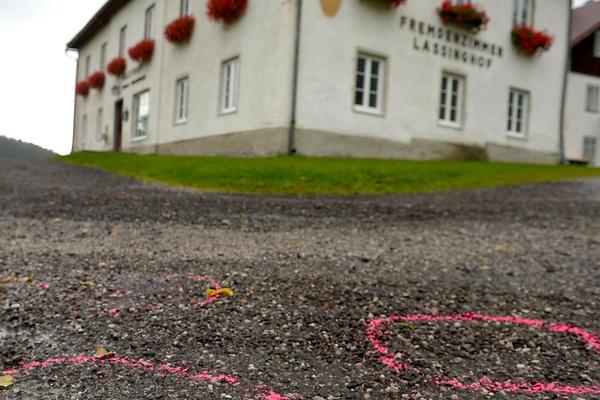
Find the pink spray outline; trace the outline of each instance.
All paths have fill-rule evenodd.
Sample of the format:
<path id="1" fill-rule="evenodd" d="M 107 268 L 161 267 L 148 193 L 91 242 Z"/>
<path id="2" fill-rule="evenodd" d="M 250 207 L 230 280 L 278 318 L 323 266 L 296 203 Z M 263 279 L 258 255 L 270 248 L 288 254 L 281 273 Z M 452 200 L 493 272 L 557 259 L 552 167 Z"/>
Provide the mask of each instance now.
<path id="1" fill-rule="evenodd" d="M 521 325 L 539 329 L 543 329 L 555 333 L 567 333 L 573 335 L 600 354 L 600 339 L 585 329 L 576 326 L 556 323 L 550 323 L 540 320 L 506 316 L 495 316 L 473 313 L 467 313 L 457 315 L 435 316 L 419 314 L 385 317 L 371 320 L 367 322 L 366 336 L 376 351 L 380 355 L 379 360 L 382 364 L 396 373 L 407 372 L 411 368 L 407 362 L 402 362 L 402 353 L 394 353 L 384 345 L 383 341 L 388 337 L 384 332 L 384 327 L 397 322 L 471 322 L 484 321 L 504 324 Z M 496 381 L 482 376 L 477 382 L 468 384 L 456 379 L 436 378 L 433 383 L 438 386 L 448 386 L 454 389 L 476 392 L 484 391 L 497 393 L 501 391 L 531 395 L 543 393 L 553 393 L 565 396 L 576 395 L 600 395 L 600 386 L 572 386 L 549 382 L 536 382 L 520 384 Z"/>
<path id="2" fill-rule="evenodd" d="M 81 355 L 74 357 L 53 358 L 43 361 L 37 361 L 21 364 L 18 368 L 0 371 L 0 376 L 14 376 L 37 369 L 49 369 L 56 366 L 69 365 L 82 365 L 91 364 L 96 365 L 101 364 L 118 365 L 134 369 L 141 370 L 146 373 L 153 373 L 163 376 L 169 375 L 178 377 L 192 383 L 198 383 L 202 382 L 213 383 L 225 383 L 231 386 L 240 386 L 241 384 L 239 380 L 236 376 L 206 371 L 195 373 L 190 372 L 189 367 L 175 367 L 165 364 L 158 364 L 142 359 L 137 360 L 117 357 L 103 356 L 87 356 Z M 252 391 L 258 394 L 258 399 L 265 400 L 288 400 L 290 399 L 276 392 L 266 385 L 262 385 L 257 387 Z"/>

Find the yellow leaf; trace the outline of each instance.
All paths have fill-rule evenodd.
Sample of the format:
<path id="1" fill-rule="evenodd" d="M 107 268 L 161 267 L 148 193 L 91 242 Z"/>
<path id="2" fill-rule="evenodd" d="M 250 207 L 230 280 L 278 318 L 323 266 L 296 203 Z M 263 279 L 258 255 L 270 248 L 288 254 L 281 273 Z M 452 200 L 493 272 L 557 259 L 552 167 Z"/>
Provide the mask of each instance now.
<path id="1" fill-rule="evenodd" d="M 217 290 L 213 289 L 208 289 L 207 292 L 207 296 L 210 297 L 223 296 L 228 297 L 232 297 L 235 295 L 234 291 L 230 288 L 222 288 Z"/>
<path id="2" fill-rule="evenodd" d="M 82 280 L 81 285 L 88 287 L 91 287 L 96 285 L 96 282 L 92 280 L 87 280 L 89 281 L 83 281 Z"/>
<path id="3" fill-rule="evenodd" d="M 14 383 L 14 377 L 9 375 L 4 375 L 6 376 L 0 376 L 0 388 L 7 388 L 13 385 Z"/>
<path id="4" fill-rule="evenodd" d="M 110 352 L 107 350 L 103 348 L 98 348 L 95 353 L 96 353 L 97 356 L 104 358 L 110 358 L 115 356 L 115 354 L 114 352 Z"/>

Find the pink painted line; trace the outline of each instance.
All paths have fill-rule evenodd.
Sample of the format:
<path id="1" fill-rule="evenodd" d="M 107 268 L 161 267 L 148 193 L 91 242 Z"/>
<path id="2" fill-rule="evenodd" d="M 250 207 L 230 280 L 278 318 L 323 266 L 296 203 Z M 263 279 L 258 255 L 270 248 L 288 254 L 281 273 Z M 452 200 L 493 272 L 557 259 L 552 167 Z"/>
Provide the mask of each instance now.
<path id="1" fill-rule="evenodd" d="M 66 365 L 97 365 L 102 364 L 117 365 L 133 369 L 141 370 L 145 373 L 153 373 L 159 375 L 169 375 L 174 376 L 192 383 L 204 382 L 217 383 L 224 383 L 234 387 L 242 385 L 236 376 L 219 373 L 211 373 L 207 371 L 196 373 L 191 373 L 188 367 L 178 367 L 165 364 L 157 364 L 150 361 L 141 359 L 137 360 L 117 357 L 97 356 L 87 356 L 81 355 L 74 357 L 53 358 L 43 361 L 36 361 L 22 364 L 17 368 L 8 370 L 0 371 L 0 376 L 17 376 L 38 369 L 49 369 L 55 367 Z M 278 393 L 265 385 L 261 385 L 254 389 L 261 400 L 289 400 L 289 398 Z"/>
<path id="2" fill-rule="evenodd" d="M 436 316 L 417 314 L 402 316 L 394 316 L 375 319 L 367 322 L 366 335 L 376 352 L 380 355 L 379 360 L 382 364 L 396 373 L 400 373 L 408 371 L 410 367 L 402 353 L 393 353 L 384 343 L 389 336 L 385 331 L 386 327 L 398 322 L 491 322 L 501 324 L 522 325 L 534 328 L 546 330 L 555 333 L 565 333 L 573 335 L 600 354 L 600 339 L 585 329 L 570 325 L 551 323 L 542 320 L 522 318 L 509 316 L 495 316 L 473 313 L 467 313 L 458 315 Z M 494 381 L 486 377 L 482 377 L 476 383 L 465 383 L 456 379 L 438 378 L 433 381 L 436 386 L 448 386 L 458 390 L 481 392 L 485 391 L 496 393 L 501 391 L 531 395 L 545 393 L 553 393 L 565 396 L 574 395 L 600 395 L 600 386 L 570 386 L 557 383 L 547 382 L 517 383 Z"/>

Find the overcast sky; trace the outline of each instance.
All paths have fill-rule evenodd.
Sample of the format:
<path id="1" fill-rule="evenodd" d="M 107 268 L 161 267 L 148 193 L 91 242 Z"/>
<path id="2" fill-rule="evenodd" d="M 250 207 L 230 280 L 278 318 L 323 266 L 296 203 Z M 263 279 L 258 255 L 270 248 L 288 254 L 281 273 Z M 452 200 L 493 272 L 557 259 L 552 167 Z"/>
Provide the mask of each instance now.
<path id="1" fill-rule="evenodd" d="M 75 60 L 65 55 L 65 45 L 84 25 L 106 0 L 0 0 L 0 50 L 2 54 L 0 61 L 0 135 L 8 136 L 37 144 L 63 154 L 70 152 L 72 135 L 75 68 L 76 64 Z M 578 6 L 586 0 L 575 0 Z"/>

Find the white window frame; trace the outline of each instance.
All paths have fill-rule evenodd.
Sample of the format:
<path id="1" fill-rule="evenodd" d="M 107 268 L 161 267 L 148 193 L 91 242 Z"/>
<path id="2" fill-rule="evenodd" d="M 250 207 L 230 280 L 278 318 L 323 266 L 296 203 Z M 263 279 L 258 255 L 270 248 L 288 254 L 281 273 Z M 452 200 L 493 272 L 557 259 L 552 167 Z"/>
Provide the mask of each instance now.
<path id="1" fill-rule="evenodd" d="M 145 12 L 144 39 L 153 39 L 155 32 L 155 8 L 156 10 L 155 4 L 153 4 L 147 8 Z"/>
<path id="2" fill-rule="evenodd" d="M 600 86 L 596 85 L 588 84 L 586 87 L 586 111 L 592 113 L 599 113 L 600 93 Z"/>
<path id="3" fill-rule="evenodd" d="M 181 0 L 180 3 L 180 16 L 191 15 L 192 15 L 192 0 Z"/>
<path id="4" fill-rule="evenodd" d="M 120 29 L 119 34 L 119 57 L 125 57 L 126 48 L 126 44 L 127 24 Z"/>
<path id="5" fill-rule="evenodd" d="M 440 125 L 456 128 L 460 128 L 463 123 L 464 101 L 465 95 L 466 78 L 456 74 L 445 72 L 442 75 L 440 90 L 440 99 L 438 109 L 438 121 Z"/>
<path id="6" fill-rule="evenodd" d="M 106 58 L 107 46 L 107 42 L 104 42 L 101 47 L 100 54 L 100 63 L 99 70 L 103 72 L 106 67 Z"/>
<path id="7" fill-rule="evenodd" d="M 383 114 L 385 93 L 386 65 L 386 60 L 384 57 L 376 56 L 364 53 L 359 53 L 357 58 L 355 74 L 354 107 L 356 111 L 374 114 Z M 377 73 L 373 74 L 374 65 L 377 65 Z M 371 102 L 373 94 L 375 97 L 375 105 Z M 374 77 L 376 81 L 374 85 L 373 82 Z M 360 70 L 364 67 L 364 71 Z"/>
<path id="8" fill-rule="evenodd" d="M 104 132 L 103 131 L 103 108 L 98 108 L 96 116 L 96 137 L 97 139 L 101 139 Z"/>
<path id="9" fill-rule="evenodd" d="M 595 165 L 596 159 L 597 146 L 597 142 L 598 142 L 596 137 L 588 136 L 584 136 L 582 156 L 583 159 L 589 162 L 590 165 Z"/>
<path id="10" fill-rule="evenodd" d="M 600 30 L 596 32 L 594 36 L 594 57 L 599 58 L 600 58 Z"/>
<path id="11" fill-rule="evenodd" d="M 189 110 L 188 106 L 189 98 L 189 77 L 184 77 L 177 80 L 176 83 L 176 98 L 175 105 L 176 103 L 175 114 L 175 124 L 182 124 L 187 122 Z"/>
<path id="12" fill-rule="evenodd" d="M 150 105 L 150 90 L 145 90 L 134 95 L 133 100 L 133 107 L 132 130 L 132 140 L 140 140 L 144 139 L 148 137 L 149 129 Z M 145 130 L 140 129 L 140 124 L 143 123 L 140 119 L 144 117 L 146 118 L 145 125 Z"/>
<path id="13" fill-rule="evenodd" d="M 508 101 L 507 126 L 507 134 L 512 137 L 519 138 L 527 138 L 528 129 L 530 104 L 530 92 L 523 90 L 510 87 Z"/>
<path id="14" fill-rule="evenodd" d="M 226 61 L 222 63 L 221 86 L 221 105 L 220 110 L 222 114 L 233 113 L 237 111 L 238 105 L 239 69 L 239 56 Z"/>
<path id="15" fill-rule="evenodd" d="M 534 4 L 534 0 L 514 0 L 513 19 L 513 26 L 525 25 L 529 26 L 533 25 Z"/>

